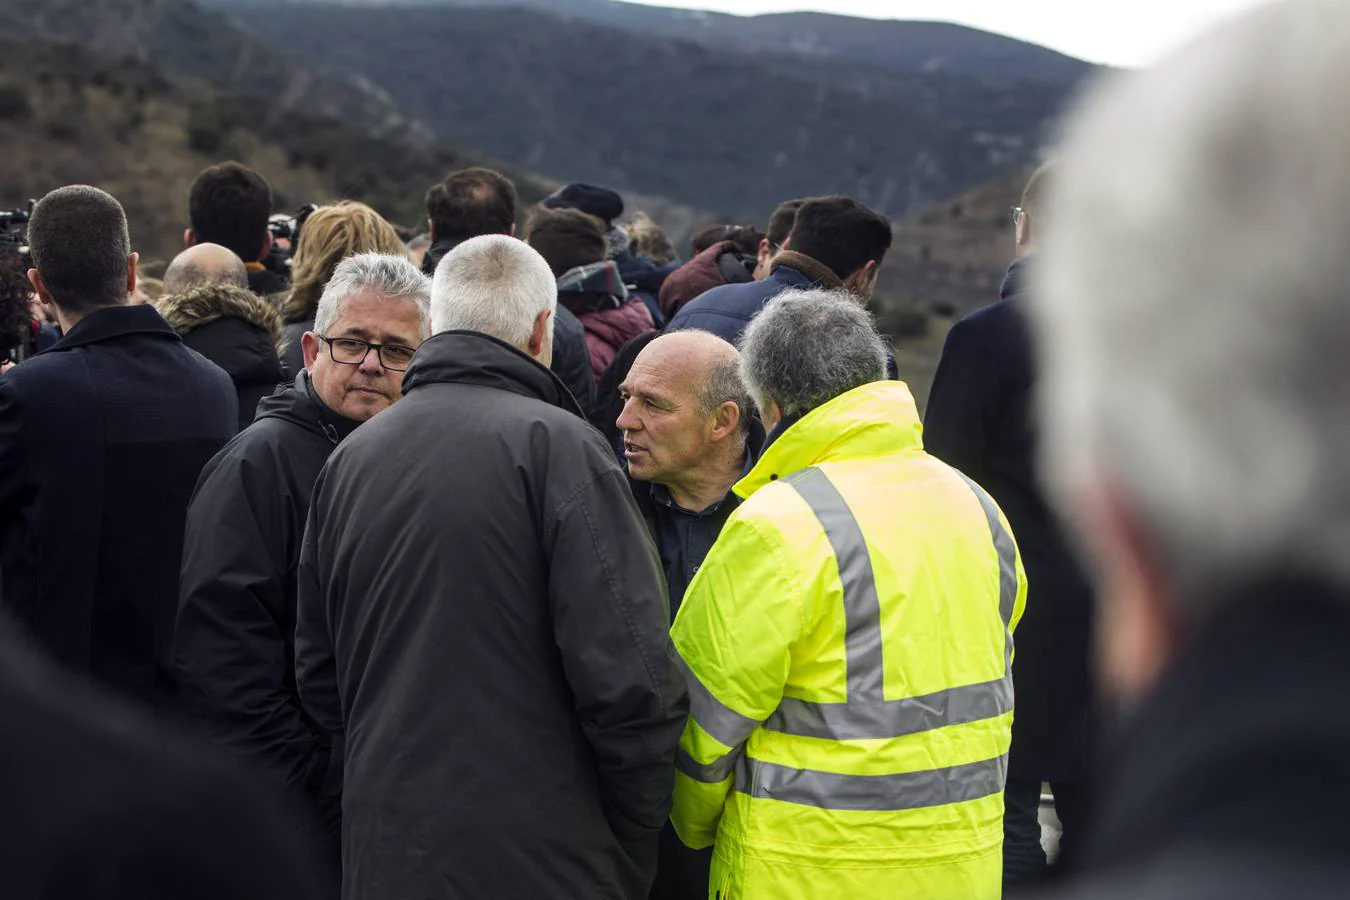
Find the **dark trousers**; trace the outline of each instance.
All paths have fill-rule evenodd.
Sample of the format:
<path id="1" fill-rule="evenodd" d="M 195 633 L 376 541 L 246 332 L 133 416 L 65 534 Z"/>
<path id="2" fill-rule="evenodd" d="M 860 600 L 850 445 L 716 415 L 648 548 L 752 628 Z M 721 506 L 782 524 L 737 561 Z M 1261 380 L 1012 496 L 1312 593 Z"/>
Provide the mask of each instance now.
<path id="1" fill-rule="evenodd" d="M 1003 868 L 1005 888 L 1027 887 L 1043 881 L 1052 871 L 1041 843 L 1041 830 L 1039 820 L 1039 805 L 1042 783 L 1037 780 L 1009 778 L 1005 789 L 1004 849 Z M 1055 809 L 1062 827 L 1059 856 L 1054 869 L 1058 869 L 1064 861 L 1070 859 L 1081 827 L 1083 798 L 1082 787 L 1078 781 L 1051 782 Z"/>
<path id="2" fill-rule="evenodd" d="M 660 835 L 657 873 L 650 895 L 650 900 L 706 900 L 709 896 L 711 862 L 713 849 L 695 850 L 686 847 L 677 836 L 672 825 L 667 822 Z"/>

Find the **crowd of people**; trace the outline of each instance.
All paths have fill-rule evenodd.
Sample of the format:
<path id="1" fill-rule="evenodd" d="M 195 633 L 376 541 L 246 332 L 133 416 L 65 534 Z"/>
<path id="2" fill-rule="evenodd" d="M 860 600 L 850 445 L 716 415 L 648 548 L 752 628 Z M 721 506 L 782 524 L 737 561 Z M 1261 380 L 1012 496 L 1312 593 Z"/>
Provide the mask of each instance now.
<path id="1" fill-rule="evenodd" d="M 570 183 L 527 210 L 504 175 L 481 167 L 451 173 L 426 193 L 426 232 L 407 235 L 364 204 L 342 200 L 308 212 L 288 248 L 275 246 L 265 176 L 236 161 L 208 167 L 190 189 L 183 249 L 149 292 L 120 203 L 92 185 L 62 186 L 34 205 L 26 234 L 31 268 L 3 260 L 0 292 L 32 302 L 33 319 L 11 323 L 32 351 L 0 374 L 0 780 L 5 798 L 4 897 L 361 898 L 994 898 L 1021 890 L 1062 897 L 1334 897 L 1346 889 L 1346 718 L 1350 510 L 1344 406 L 1350 134 L 1338 93 L 1350 50 L 1350 9 L 1336 0 L 1287 0 L 1234 21 L 1150 71 L 1113 74 L 1081 100 L 1052 159 L 1032 176 L 1010 221 L 1010 266 L 999 297 L 951 329 L 923 417 L 867 307 L 894 235 L 887 219 L 848 196 L 790 199 L 760 228 L 722 223 L 699 230 L 685 262 L 657 225 L 603 186 Z M 1039 819 L 1050 802 L 1063 837 L 1048 857 Z"/>

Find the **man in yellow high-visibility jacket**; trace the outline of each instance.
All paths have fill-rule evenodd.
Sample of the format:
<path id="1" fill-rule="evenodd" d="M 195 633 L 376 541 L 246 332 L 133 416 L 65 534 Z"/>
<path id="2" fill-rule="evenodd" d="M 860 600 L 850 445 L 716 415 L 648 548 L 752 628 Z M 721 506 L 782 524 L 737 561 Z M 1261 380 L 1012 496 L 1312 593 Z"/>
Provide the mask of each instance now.
<path id="1" fill-rule="evenodd" d="M 998 507 L 979 486 L 923 451 L 920 419 L 904 384 L 884 381 L 886 350 L 867 313 L 847 294 L 809 290 L 775 299 L 751 324 L 742 343 L 742 374 L 772 434 L 759 462 L 734 489 L 747 500 L 731 517 L 690 588 L 672 631 L 690 688 L 691 716 L 681 741 L 673 817 L 678 834 L 691 847 L 715 846 L 710 898 L 996 898 L 1000 895 L 1003 797 L 1012 718 L 1012 633 L 1025 605 L 1026 580 L 1012 535 Z"/>

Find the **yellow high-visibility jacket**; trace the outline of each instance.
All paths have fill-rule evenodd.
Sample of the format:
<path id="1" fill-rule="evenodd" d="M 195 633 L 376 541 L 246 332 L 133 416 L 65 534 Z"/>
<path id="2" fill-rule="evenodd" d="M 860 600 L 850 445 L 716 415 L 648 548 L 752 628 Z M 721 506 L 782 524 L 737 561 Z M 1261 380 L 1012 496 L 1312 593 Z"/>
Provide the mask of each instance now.
<path id="1" fill-rule="evenodd" d="M 747 501 L 731 516 L 687 593 L 672 630 L 690 688 L 691 714 L 680 745 L 672 820 L 681 839 L 692 848 L 716 844 L 709 897 L 759 900 L 914 898 L 985 900 L 1000 897 L 1003 800 L 1013 713 L 1013 630 L 1024 609 L 1027 582 L 1008 523 L 990 496 L 962 475 L 924 452 L 916 404 L 902 382 L 863 385 L 813 411 L 782 433 L 734 490 Z"/>

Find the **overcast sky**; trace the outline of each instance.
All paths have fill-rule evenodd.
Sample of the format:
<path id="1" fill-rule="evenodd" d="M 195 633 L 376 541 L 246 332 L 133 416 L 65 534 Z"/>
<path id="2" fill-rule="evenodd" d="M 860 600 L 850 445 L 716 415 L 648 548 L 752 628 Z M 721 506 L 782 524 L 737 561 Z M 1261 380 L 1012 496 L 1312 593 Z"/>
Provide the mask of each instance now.
<path id="1" fill-rule="evenodd" d="M 741 14 L 790 11 L 804 9 L 878 18 L 943 20 L 959 23 L 1027 40 L 1094 62 L 1120 66 L 1146 65 L 1225 17 L 1260 4 L 1264 0 L 794 0 L 644 0 L 651 5 L 715 10 Z"/>

